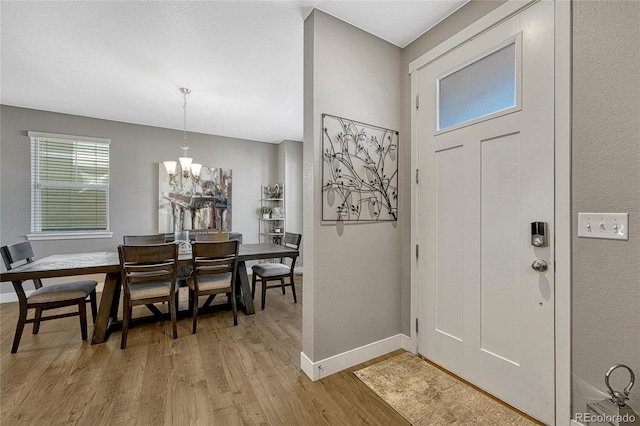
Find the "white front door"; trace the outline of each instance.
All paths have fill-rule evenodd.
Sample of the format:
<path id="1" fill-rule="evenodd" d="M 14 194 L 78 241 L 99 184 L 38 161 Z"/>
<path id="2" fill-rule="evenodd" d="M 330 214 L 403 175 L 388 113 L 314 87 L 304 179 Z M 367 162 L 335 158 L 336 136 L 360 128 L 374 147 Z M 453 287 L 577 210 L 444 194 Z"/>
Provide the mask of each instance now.
<path id="1" fill-rule="evenodd" d="M 554 6 L 552 1 L 540 1 L 478 36 L 463 43 L 417 71 L 420 103 L 418 115 L 419 166 L 422 178 L 418 188 L 419 288 L 419 352 L 427 358 L 543 422 L 554 424 L 554 111 Z M 546 222 L 547 244 L 541 248 L 531 244 L 532 222 Z M 534 270 L 532 263 L 539 259 L 547 265 L 547 271 Z"/>

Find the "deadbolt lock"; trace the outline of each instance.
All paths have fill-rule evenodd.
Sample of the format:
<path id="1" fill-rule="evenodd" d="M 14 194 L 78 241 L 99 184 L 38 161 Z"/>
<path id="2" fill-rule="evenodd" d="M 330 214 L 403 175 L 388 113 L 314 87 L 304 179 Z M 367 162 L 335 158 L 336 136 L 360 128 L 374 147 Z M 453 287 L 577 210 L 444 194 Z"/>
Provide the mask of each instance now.
<path id="1" fill-rule="evenodd" d="M 531 222 L 531 245 L 535 247 L 545 247 L 548 245 L 547 226 L 546 222 Z"/>

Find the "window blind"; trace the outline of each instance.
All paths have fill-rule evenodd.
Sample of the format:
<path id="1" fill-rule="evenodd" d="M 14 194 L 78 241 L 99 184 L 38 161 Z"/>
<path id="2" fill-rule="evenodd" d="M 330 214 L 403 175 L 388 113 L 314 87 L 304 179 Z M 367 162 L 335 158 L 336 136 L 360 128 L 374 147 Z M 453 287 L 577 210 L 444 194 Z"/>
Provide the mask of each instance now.
<path id="1" fill-rule="evenodd" d="M 83 231 L 107 231 L 109 227 L 109 140 L 29 132 L 31 139 L 31 181 L 32 185 L 31 220 L 32 233 Z"/>

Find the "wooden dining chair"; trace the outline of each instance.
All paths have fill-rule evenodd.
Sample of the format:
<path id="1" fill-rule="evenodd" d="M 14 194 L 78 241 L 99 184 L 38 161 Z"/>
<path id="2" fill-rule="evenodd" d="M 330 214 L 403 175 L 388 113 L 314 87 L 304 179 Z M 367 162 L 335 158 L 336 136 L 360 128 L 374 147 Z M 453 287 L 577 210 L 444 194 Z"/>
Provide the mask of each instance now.
<path id="1" fill-rule="evenodd" d="M 139 245 L 162 244 L 174 241 L 174 234 L 152 234 L 148 235 L 126 235 L 122 238 L 125 245 Z M 191 274 L 191 266 L 185 266 L 183 267 L 178 267 L 177 276 L 177 281 L 180 286 L 186 286 L 186 280 Z M 155 308 L 153 304 L 146 304 L 147 308 L 156 316 L 161 316 L 161 312 Z"/>
<path id="2" fill-rule="evenodd" d="M 160 244 L 164 244 L 166 239 L 165 234 L 154 234 L 150 235 L 127 235 L 123 236 L 123 241 L 125 245 L 141 245 Z"/>
<path id="3" fill-rule="evenodd" d="M 176 284 L 177 276 L 178 245 L 173 243 L 164 244 L 140 245 L 122 245 L 118 247 L 123 287 L 123 320 L 121 346 L 122 350 L 126 348 L 128 331 L 132 313 L 132 307 L 138 305 L 146 305 L 159 302 L 168 302 L 172 324 L 173 338 L 177 339 L 177 302 L 176 293 L 178 288 Z"/>
<path id="4" fill-rule="evenodd" d="M 173 235 L 171 235 L 170 241 L 166 234 L 152 234 L 150 235 L 127 235 L 123 236 L 123 241 L 125 245 L 143 245 L 162 244 L 170 242 L 173 242 Z M 191 275 L 191 266 L 179 266 L 177 272 L 177 281 L 179 288 L 187 285 L 186 281 Z M 162 316 L 162 312 L 150 302 L 144 305 L 155 315 L 159 317 Z M 178 303 L 179 296 L 176 293 L 176 303 Z"/>
<path id="5" fill-rule="evenodd" d="M 190 296 L 193 322 L 192 333 L 196 333 L 199 301 L 199 297 L 203 295 L 210 295 L 203 307 L 203 309 L 209 306 L 216 294 L 225 293 L 231 305 L 233 313 L 234 325 L 237 325 L 237 309 L 235 293 L 235 286 L 238 258 L 238 250 L 239 244 L 237 240 L 218 242 L 194 242 L 192 246 L 192 262 L 193 276 L 187 281 L 190 289 Z"/>
<path id="6" fill-rule="evenodd" d="M 195 233 L 195 242 L 212 241 L 216 242 L 225 241 L 229 241 L 229 233 L 221 232 L 211 233 L 207 233 L 201 232 L 203 233 Z"/>
<path id="7" fill-rule="evenodd" d="M 21 339 L 25 324 L 33 322 L 33 334 L 38 334 L 41 322 L 61 318 L 73 316 L 79 316 L 81 329 L 82 340 L 87 340 L 86 302 L 90 302 L 93 321 L 95 325 L 97 313 L 96 292 L 97 281 L 91 280 L 84 280 L 43 286 L 41 280 L 33 279 L 35 290 L 27 296 L 24 290 L 22 282 L 16 281 L 12 282 L 18 297 L 20 311 L 13 342 L 11 353 L 16 353 Z M 32 262 L 34 255 L 30 242 L 27 241 L 11 245 L 3 246 L 0 250 L 6 269 L 10 270 L 22 264 Z M 78 311 L 48 316 L 42 316 L 43 311 L 74 305 L 78 305 Z M 28 309 L 35 309 L 35 318 L 27 319 Z"/>
<path id="8" fill-rule="evenodd" d="M 294 274 L 293 270 L 297 257 L 291 257 L 291 266 L 285 265 L 284 259 L 280 259 L 280 263 L 265 263 L 252 266 L 252 298 L 255 298 L 256 281 L 261 281 L 262 291 L 261 309 L 264 311 L 266 299 L 266 290 L 270 288 L 281 288 L 284 296 L 285 292 L 285 287 L 291 287 L 293 295 L 294 303 L 298 303 L 295 289 Z M 302 235 L 294 233 L 285 233 L 283 245 L 289 248 L 299 249 Z M 275 285 L 267 286 L 268 281 L 279 281 L 281 284 Z M 289 278 L 289 282 L 285 284 L 285 278 Z"/>

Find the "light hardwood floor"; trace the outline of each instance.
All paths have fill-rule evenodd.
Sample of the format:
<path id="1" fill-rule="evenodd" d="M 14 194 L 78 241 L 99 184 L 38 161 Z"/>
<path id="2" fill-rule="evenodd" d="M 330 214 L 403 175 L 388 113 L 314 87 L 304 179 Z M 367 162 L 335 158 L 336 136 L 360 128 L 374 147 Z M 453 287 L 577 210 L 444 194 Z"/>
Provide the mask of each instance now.
<path id="1" fill-rule="evenodd" d="M 178 321 L 178 340 L 171 339 L 170 321 L 135 324 L 129 333 L 127 349 L 120 351 L 120 332 L 114 332 L 105 344 L 95 345 L 82 341 L 77 317 L 42 323 L 38 336 L 31 335 L 31 325 L 26 326 L 17 354 L 9 354 L 18 314 L 17 303 L 0 304 L 0 400 L 2 425 L 48 425 L 67 424 L 90 425 L 239 425 L 248 424 L 275 425 L 402 425 L 410 424 L 386 404 L 351 372 L 403 352 L 397 351 L 313 383 L 299 368 L 302 321 L 302 285 L 297 285 L 299 303 L 294 305 L 289 288 L 285 297 L 276 288 L 267 292 L 266 310 L 259 311 L 259 297 L 256 293 L 257 314 L 249 317 L 239 312 L 239 325 L 234 327 L 231 313 L 227 310 L 199 315 L 197 335 L 190 334 L 191 318 L 183 318 Z"/>

